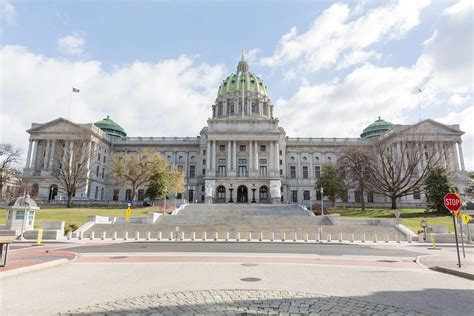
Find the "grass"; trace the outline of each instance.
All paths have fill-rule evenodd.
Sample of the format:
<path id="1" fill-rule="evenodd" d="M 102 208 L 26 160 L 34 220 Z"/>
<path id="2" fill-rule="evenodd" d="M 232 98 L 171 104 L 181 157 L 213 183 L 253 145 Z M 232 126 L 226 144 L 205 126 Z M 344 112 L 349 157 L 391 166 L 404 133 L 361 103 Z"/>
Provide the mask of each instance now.
<path id="1" fill-rule="evenodd" d="M 90 208 L 79 207 L 75 208 L 41 208 L 36 215 L 35 223 L 35 227 L 40 228 L 42 221 L 65 221 L 65 228 L 72 224 L 79 226 L 86 222 L 88 216 L 96 215 L 107 216 L 116 216 L 125 217 L 125 209 L 97 208 Z M 132 209 L 131 217 L 145 216 L 149 213 L 154 212 L 161 212 L 155 207 L 150 207 L 146 208 L 136 208 Z M 6 209 L 0 209 L 0 223 L 5 223 L 7 213 Z"/>
<path id="2" fill-rule="evenodd" d="M 421 220 L 426 220 L 429 226 L 433 225 L 446 224 L 450 232 L 454 231 L 452 216 L 448 215 L 442 215 L 431 212 L 427 212 L 422 209 L 400 209 L 401 214 L 400 217 L 404 225 L 415 233 L 422 229 L 420 225 Z M 362 219 L 386 219 L 395 218 L 395 215 L 393 211 L 389 209 L 367 209 L 363 212 L 361 209 L 334 209 L 329 212 L 333 214 L 336 213 L 340 214 L 342 219 L 349 219 L 353 218 Z"/>

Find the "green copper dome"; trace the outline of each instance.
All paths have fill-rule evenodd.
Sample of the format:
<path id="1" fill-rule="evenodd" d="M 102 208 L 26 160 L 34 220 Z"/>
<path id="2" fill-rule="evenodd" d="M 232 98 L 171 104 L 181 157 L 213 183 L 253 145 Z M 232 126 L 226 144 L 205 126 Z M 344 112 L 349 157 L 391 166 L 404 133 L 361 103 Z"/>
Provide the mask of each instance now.
<path id="1" fill-rule="evenodd" d="M 390 130 L 393 126 L 393 124 L 384 120 L 379 117 L 376 121 L 365 128 L 360 136 L 362 138 L 366 139 L 380 136 L 381 135 Z"/>
<path id="2" fill-rule="evenodd" d="M 122 127 L 120 126 L 107 116 L 107 117 L 100 121 L 95 122 L 94 125 L 99 128 L 106 133 L 111 136 L 118 137 L 124 137 L 127 135 Z"/>
<path id="3" fill-rule="evenodd" d="M 263 80 L 253 73 L 249 72 L 249 67 L 242 53 L 242 58 L 237 67 L 237 72 L 232 74 L 225 79 L 219 87 L 218 92 L 218 97 L 226 95 L 228 93 L 233 93 L 238 92 L 240 93 L 249 91 L 263 95 L 268 97 L 267 87 L 264 83 Z"/>

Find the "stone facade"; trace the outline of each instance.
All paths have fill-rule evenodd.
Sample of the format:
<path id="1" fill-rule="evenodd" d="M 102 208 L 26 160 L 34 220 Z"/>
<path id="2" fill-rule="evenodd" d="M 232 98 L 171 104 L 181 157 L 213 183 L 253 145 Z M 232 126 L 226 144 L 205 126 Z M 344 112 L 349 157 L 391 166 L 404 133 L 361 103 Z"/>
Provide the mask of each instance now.
<path id="1" fill-rule="evenodd" d="M 91 154 L 87 162 L 88 178 L 86 186 L 75 194 L 76 199 L 125 201 L 128 196 L 127 188 L 114 184 L 113 179 L 108 179 L 106 171 L 111 153 L 117 151 L 136 151 L 141 148 L 150 148 L 162 154 L 175 167 L 183 170 L 186 180 L 185 191 L 176 195 L 187 200 L 202 202 L 280 203 L 295 202 L 308 205 L 321 198 L 313 188 L 321 173 L 321 165 L 326 162 L 336 162 L 341 151 L 349 146 L 367 146 L 378 137 L 397 148 L 411 146 L 423 152 L 434 151 L 439 155 L 441 164 L 452 172 L 454 183 L 462 194 L 469 186 L 466 175 L 462 150 L 462 132 L 459 125 L 445 125 L 429 119 L 413 125 L 394 125 L 382 135 L 372 138 L 289 138 L 273 114 L 273 107 L 268 96 L 267 88 L 259 77 L 249 72 L 248 64 L 242 59 L 239 63 L 236 73 L 226 78 L 219 88 L 216 101 L 212 108 L 212 115 L 198 137 L 121 137 L 109 132 L 111 119 L 107 124 L 107 133 L 92 124 L 76 124 L 61 118 L 42 124 L 34 123 L 28 131 L 30 138 L 27 160 L 24 172 L 24 181 L 31 186 L 40 199 L 47 200 L 63 198 L 64 194 L 51 175 L 55 167 L 53 157 L 74 147 L 74 138 L 87 135 L 88 142 L 85 151 Z M 400 200 L 401 205 L 423 206 L 424 195 L 408 196 Z M 387 198 L 369 193 L 364 198 L 374 206 L 389 203 Z M 354 189 L 348 191 L 348 203 L 355 203 L 358 197 Z M 144 199 L 144 187 L 138 193 L 138 200 Z"/>

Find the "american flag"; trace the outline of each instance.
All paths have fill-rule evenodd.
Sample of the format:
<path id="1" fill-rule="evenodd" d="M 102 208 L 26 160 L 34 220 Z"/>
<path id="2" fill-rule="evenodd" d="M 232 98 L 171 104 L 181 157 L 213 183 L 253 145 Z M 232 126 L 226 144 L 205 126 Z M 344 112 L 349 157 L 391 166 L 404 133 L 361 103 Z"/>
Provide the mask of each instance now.
<path id="1" fill-rule="evenodd" d="M 73 87 L 72 90 L 72 92 L 78 93 L 81 91 L 78 89 Z"/>

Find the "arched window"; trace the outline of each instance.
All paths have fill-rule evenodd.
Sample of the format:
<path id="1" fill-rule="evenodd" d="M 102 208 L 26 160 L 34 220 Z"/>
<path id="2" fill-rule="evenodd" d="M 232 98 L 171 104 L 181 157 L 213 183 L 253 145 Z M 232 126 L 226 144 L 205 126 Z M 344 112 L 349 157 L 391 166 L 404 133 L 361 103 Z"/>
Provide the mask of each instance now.
<path id="1" fill-rule="evenodd" d="M 268 187 L 266 186 L 261 186 L 259 190 L 259 198 L 261 201 L 264 200 L 268 200 Z"/>
<path id="2" fill-rule="evenodd" d="M 217 200 L 220 201 L 225 201 L 226 197 L 226 190 L 224 186 L 221 185 L 217 187 Z"/>

